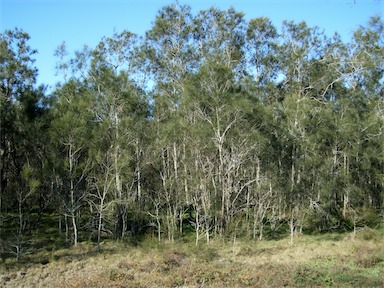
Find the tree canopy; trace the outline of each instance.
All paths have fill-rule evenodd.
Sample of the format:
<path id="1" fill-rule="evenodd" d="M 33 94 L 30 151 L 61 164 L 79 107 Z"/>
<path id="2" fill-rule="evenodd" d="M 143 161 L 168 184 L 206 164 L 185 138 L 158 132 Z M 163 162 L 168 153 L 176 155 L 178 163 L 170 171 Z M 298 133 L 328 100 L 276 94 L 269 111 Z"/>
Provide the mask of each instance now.
<path id="1" fill-rule="evenodd" d="M 85 47 L 81 51 L 68 52 L 64 43 L 58 46 L 56 67 L 63 77 L 51 94 L 47 94 L 44 87 L 36 87 L 36 70 L 33 55 L 37 52 L 28 45 L 29 35 L 20 29 L 3 31 L 0 35 L 0 97 L 1 127 L 0 252 L 15 251 L 18 258 L 32 233 L 40 228 L 44 217 L 55 219 L 59 236 L 73 244 L 89 238 L 99 243 L 103 237 L 119 239 L 146 234 L 171 241 L 193 232 L 197 243 L 203 239 L 208 243 L 212 237 L 274 238 L 281 230 L 289 232 L 293 239 L 296 234 L 355 229 L 363 225 L 376 227 L 382 223 L 384 203 L 384 23 L 380 17 L 372 17 L 367 24 L 357 29 L 348 43 L 343 43 L 339 35 L 328 36 L 318 27 L 310 27 L 304 22 L 284 21 L 278 30 L 267 17 L 245 20 L 242 12 L 213 8 L 193 14 L 190 6 L 176 3 L 162 8 L 156 16 L 151 29 L 141 36 L 126 31 L 102 38 L 96 47 Z"/>

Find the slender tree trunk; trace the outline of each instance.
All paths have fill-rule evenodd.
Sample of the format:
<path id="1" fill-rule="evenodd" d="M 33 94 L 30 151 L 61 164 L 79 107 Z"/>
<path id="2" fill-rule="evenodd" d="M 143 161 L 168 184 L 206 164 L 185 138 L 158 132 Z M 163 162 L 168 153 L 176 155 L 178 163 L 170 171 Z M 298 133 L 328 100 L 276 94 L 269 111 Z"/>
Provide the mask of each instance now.
<path id="1" fill-rule="evenodd" d="M 253 214 L 253 239 L 256 239 L 257 229 L 258 225 L 257 208 L 258 204 L 255 203 Z"/>
<path id="2" fill-rule="evenodd" d="M 73 152 L 73 145 L 69 143 L 68 157 L 69 163 L 69 167 L 70 187 L 70 208 L 71 212 L 70 215 L 72 219 L 73 233 L 73 242 L 74 246 L 77 246 L 78 234 L 76 221 L 75 208 L 76 205 L 75 200 L 75 188 L 73 171 L 74 167 L 74 154 L 77 152 Z"/>
<path id="3" fill-rule="evenodd" d="M 62 221 L 61 216 L 62 218 L 61 213 L 59 213 L 58 218 L 58 228 L 60 236 L 62 232 Z"/>
<path id="4" fill-rule="evenodd" d="M 196 238 L 195 241 L 195 245 L 198 246 L 199 239 L 200 227 L 200 222 L 198 209 L 194 209 L 196 210 L 195 213 L 195 226 L 196 224 L 195 231 Z"/>
<path id="5" fill-rule="evenodd" d="M 184 186 L 185 200 L 187 205 L 189 206 L 190 202 L 189 190 L 188 185 L 188 175 L 186 159 L 186 150 L 185 143 L 183 143 L 183 155 L 182 162 L 185 164 L 183 165 L 184 171 Z"/>
<path id="6" fill-rule="evenodd" d="M 101 236 L 102 220 L 102 213 L 100 212 L 99 211 L 98 227 L 97 241 L 98 245 L 98 250 L 100 253 L 100 246 Z"/>
<path id="7" fill-rule="evenodd" d="M 106 193 L 106 192 L 107 191 L 103 190 L 103 197 L 101 199 L 99 209 L 98 229 L 97 235 L 98 251 L 99 253 L 100 251 L 101 233 L 102 227 L 103 213 L 104 205 L 104 201 Z"/>
<path id="8" fill-rule="evenodd" d="M 137 158 L 137 192 L 137 199 L 140 206 L 141 202 L 141 193 L 142 195 L 141 188 L 141 173 L 140 160 L 140 156 L 141 152 L 138 147 L 139 145 L 139 143 L 137 143 L 137 148 L 136 152 Z"/>
<path id="9" fill-rule="evenodd" d="M 348 188 L 346 188 L 343 195 L 343 210 L 342 214 L 344 219 L 346 219 L 347 215 L 347 212 L 349 204 L 349 195 Z"/>
<path id="10" fill-rule="evenodd" d="M 157 227 L 158 241 L 161 242 L 161 224 L 160 220 L 159 205 L 156 205 L 156 215 Z"/>
<path id="11" fill-rule="evenodd" d="M 343 199 L 343 212 L 342 212 L 344 220 L 346 218 L 347 210 L 349 206 L 349 190 L 347 187 L 345 190 L 344 188 Z M 347 177 L 348 173 L 347 162 L 347 156 L 345 152 L 344 154 L 343 160 L 344 170 L 343 168 L 344 177 Z"/>
<path id="12" fill-rule="evenodd" d="M 293 244 L 294 235 L 295 231 L 295 224 L 294 213 L 292 210 L 292 212 L 289 224 L 290 228 L 290 243 Z"/>
<path id="13" fill-rule="evenodd" d="M 246 204 L 246 209 L 245 207 L 246 215 L 246 227 L 247 235 L 249 238 L 250 234 L 250 189 L 247 189 Z"/>
<path id="14" fill-rule="evenodd" d="M 73 230 L 73 234 L 74 246 L 77 246 L 77 241 L 78 237 L 77 232 L 78 234 L 77 228 L 75 211 L 75 207 L 74 182 L 72 178 L 70 181 L 71 206 L 71 214 Z"/>
<path id="15" fill-rule="evenodd" d="M 208 246 L 210 243 L 210 224 L 207 218 L 205 221 L 205 228 L 206 242 Z M 208 217 L 208 214 L 205 215 Z"/>
<path id="16" fill-rule="evenodd" d="M 77 246 L 78 238 L 78 234 L 76 222 L 76 218 L 75 215 L 72 215 L 72 221 L 74 232 L 74 246 Z"/>
<path id="17" fill-rule="evenodd" d="M 21 237 L 23 230 L 23 222 L 22 205 L 22 193 L 23 192 L 19 191 L 18 207 L 19 217 L 19 224 L 18 233 L 18 237 Z"/>
<path id="18" fill-rule="evenodd" d="M 264 225 L 261 220 L 259 227 L 259 240 L 261 241 L 263 238 L 263 231 Z"/>
<path id="19" fill-rule="evenodd" d="M 181 236 L 183 232 L 183 223 L 184 215 L 184 211 L 183 207 L 180 207 L 179 216 L 179 232 Z"/>
<path id="20" fill-rule="evenodd" d="M 67 214 L 64 214 L 65 228 L 65 241 L 68 242 L 69 232 L 69 228 L 68 221 L 67 217 L 68 218 Z"/>

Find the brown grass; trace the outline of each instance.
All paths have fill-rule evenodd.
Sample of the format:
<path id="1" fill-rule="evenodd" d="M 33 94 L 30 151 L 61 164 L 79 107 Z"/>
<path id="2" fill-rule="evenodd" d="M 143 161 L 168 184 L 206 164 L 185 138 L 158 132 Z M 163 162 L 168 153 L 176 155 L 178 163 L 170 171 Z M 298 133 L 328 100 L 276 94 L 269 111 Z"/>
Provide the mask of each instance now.
<path id="1" fill-rule="evenodd" d="M 340 287 L 384 287 L 384 245 L 381 232 L 369 231 L 372 235 L 366 236 L 363 231 L 353 240 L 351 234 L 332 234 L 317 236 L 305 236 L 295 239 L 294 244 L 289 244 L 289 238 L 276 241 L 240 241 L 224 244 L 221 240 L 214 241 L 210 246 L 202 245 L 196 248 L 193 243 L 165 243 L 159 244 L 147 239 L 137 247 L 109 242 L 102 243 L 103 253 L 98 254 L 95 247 L 90 244 L 81 244 L 75 248 L 59 250 L 49 255 L 34 255 L 35 258 L 49 260 L 21 266 L 11 260 L 0 265 L 0 287 L 174 287 Z"/>

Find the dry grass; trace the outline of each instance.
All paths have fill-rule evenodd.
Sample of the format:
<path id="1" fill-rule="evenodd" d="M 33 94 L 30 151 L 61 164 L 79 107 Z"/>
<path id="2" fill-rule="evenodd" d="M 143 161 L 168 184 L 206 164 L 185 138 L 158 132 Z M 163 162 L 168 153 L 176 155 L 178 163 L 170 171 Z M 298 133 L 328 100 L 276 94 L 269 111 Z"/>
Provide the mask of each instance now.
<path id="1" fill-rule="evenodd" d="M 99 254 L 95 252 L 95 247 L 89 244 L 81 244 L 77 247 L 53 252 L 49 255 L 39 254 L 33 255 L 34 259 L 40 259 L 32 264 L 22 266 L 10 260 L 0 266 L 0 287 L 204 287 L 372 287 L 384 287 L 384 245 L 381 233 L 374 230 L 360 231 L 355 239 L 349 234 L 330 234 L 318 236 L 305 236 L 295 239 L 293 245 L 289 244 L 289 239 L 274 241 L 238 241 L 234 243 L 223 243 L 220 239 L 208 246 L 204 245 L 195 248 L 194 243 L 166 243 L 158 244 L 152 240 L 146 240 L 136 247 L 120 243 L 106 242 L 102 245 L 103 253 Z"/>

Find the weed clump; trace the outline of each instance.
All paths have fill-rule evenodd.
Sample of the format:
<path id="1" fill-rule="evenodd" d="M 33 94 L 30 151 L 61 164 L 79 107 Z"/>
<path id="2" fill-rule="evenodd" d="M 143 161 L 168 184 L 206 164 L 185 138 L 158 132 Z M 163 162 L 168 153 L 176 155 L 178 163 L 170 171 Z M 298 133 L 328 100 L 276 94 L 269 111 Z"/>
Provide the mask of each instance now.
<path id="1" fill-rule="evenodd" d="M 383 236 L 381 232 L 377 230 L 369 228 L 370 227 L 362 227 L 364 228 L 359 228 L 356 233 L 356 239 L 361 240 L 368 241 L 372 241 L 376 242 L 383 241 Z"/>

